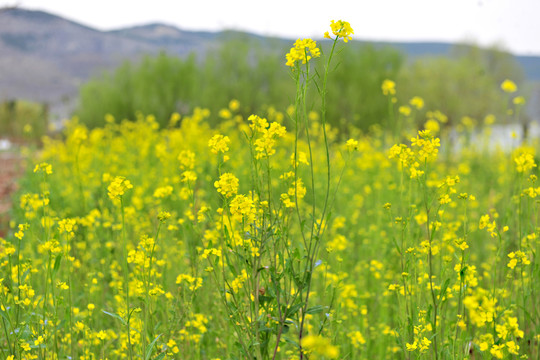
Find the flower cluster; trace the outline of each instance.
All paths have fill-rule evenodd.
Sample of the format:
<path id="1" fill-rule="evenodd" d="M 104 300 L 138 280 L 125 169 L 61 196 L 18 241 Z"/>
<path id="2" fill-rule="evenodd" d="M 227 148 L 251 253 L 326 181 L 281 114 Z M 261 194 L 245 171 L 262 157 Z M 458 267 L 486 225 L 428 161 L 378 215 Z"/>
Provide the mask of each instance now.
<path id="1" fill-rule="evenodd" d="M 230 202 L 230 211 L 233 219 L 241 223 L 241 222 L 245 221 L 247 223 L 251 223 L 255 220 L 256 214 L 255 210 L 255 206 L 252 200 L 248 197 L 244 195 L 236 195 L 234 199 Z"/>
<path id="2" fill-rule="evenodd" d="M 508 79 L 505 79 L 501 84 L 501 88 L 504 92 L 508 93 L 512 93 L 517 91 L 517 85 L 512 81 Z"/>
<path id="3" fill-rule="evenodd" d="M 124 195 L 126 190 L 133 188 L 133 186 L 129 180 L 122 176 L 116 176 L 110 184 L 107 189 L 108 189 L 108 196 L 113 200 L 118 198 Z"/>
<path id="4" fill-rule="evenodd" d="M 392 96 L 396 94 L 395 86 L 396 86 L 395 82 L 391 80 L 387 79 L 385 79 L 382 84 L 381 87 L 382 91 L 385 96 L 392 95 Z"/>
<path id="5" fill-rule="evenodd" d="M 316 41 L 309 39 L 298 39 L 294 44 L 294 45 L 286 55 L 286 66 L 294 67 L 297 62 L 300 61 L 305 65 L 310 59 L 319 57 L 321 54 L 320 50 L 317 46 Z"/>
<path id="6" fill-rule="evenodd" d="M 343 39 L 345 43 L 352 39 L 351 35 L 354 34 L 354 30 L 353 30 L 348 22 L 341 20 L 336 21 L 332 20 L 330 25 L 332 33 L 338 38 L 342 38 Z M 332 39 L 328 31 L 324 35 L 325 38 Z"/>
<path id="7" fill-rule="evenodd" d="M 527 172 L 533 168 L 537 166 L 535 163 L 533 154 L 532 154 L 528 152 L 523 152 L 523 153 L 516 157 L 514 159 L 516 166 L 516 170 L 521 173 Z"/>
<path id="8" fill-rule="evenodd" d="M 239 181 L 237 177 L 231 173 L 225 173 L 221 175 L 219 180 L 214 182 L 214 185 L 218 192 L 227 198 L 231 197 L 237 193 L 239 185 Z"/>
<path id="9" fill-rule="evenodd" d="M 276 138 L 282 137 L 285 135 L 286 131 L 285 127 L 281 125 L 276 122 L 272 122 L 268 129 L 263 129 L 261 137 L 255 140 L 255 149 L 257 153 L 255 158 L 259 159 L 267 157 L 276 153 L 274 147 Z"/>
<path id="10" fill-rule="evenodd" d="M 212 153 L 217 154 L 218 154 L 219 152 L 224 153 L 230 150 L 229 149 L 228 145 L 230 141 L 229 137 L 220 134 L 216 134 L 209 140 L 208 145 L 211 149 Z"/>

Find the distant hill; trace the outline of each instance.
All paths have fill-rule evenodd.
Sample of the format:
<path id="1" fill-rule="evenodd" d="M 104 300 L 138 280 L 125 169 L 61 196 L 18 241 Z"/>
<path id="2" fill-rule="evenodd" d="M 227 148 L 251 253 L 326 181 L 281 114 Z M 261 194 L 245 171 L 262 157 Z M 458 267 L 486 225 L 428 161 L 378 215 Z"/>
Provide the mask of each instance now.
<path id="1" fill-rule="evenodd" d="M 62 117 L 68 116 L 77 95 L 79 86 L 90 77 L 115 68 L 125 59 L 136 60 L 144 54 L 155 54 L 161 51 L 180 56 L 185 56 L 192 52 L 202 56 L 210 49 L 217 47 L 222 40 L 239 34 L 231 31 L 217 32 L 202 32 L 186 31 L 173 26 L 157 23 L 110 31 L 101 31 L 46 12 L 16 8 L 0 11 L 0 101 L 19 98 L 51 104 L 51 114 Z M 410 57 L 449 54 L 452 44 L 442 43 L 375 43 L 379 45 L 387 45 L 394 46 Z M 527 79 L 533 81 L 540 81 L 540 57 L 516 56 L 523 68 Z M 269 39 L 253 34 L 241 34 L 264 42 Z M 291 39 L 277 39 L 278 43 L 289 44 Z"/>
<path id="2" fill-rule="evenodd" d="M 181 56 L 193 52 L 200 52 L 209 46 L 217 34 L 209 33 L 205 36 L 198 33 L 189 33 L 163 25 L 136 28 L 105 32 L 94 29 L 46 12 L 20 9 L 12 9 L 0 13 L 0 102 L 4 99 L 22 98 L 34 101 L 51 103 L 51 112 L 64 116 L 68 115 L 67 111 L 77 94 L 79 86 L 91 76 L 116 67 L 125 59 L 136 59 L 144 54 L 157 53 L 164 49 Z M 161 46 L 168 37 L 175 45 Z M 152 36 L 162 39 L 155 43 L 150 40 Z M 175 41 L 168 33 L 175 32 Z M 160 29 L 170 29 L 160 33 Z M 199 40 L 204 37 L 204 42 Z"/>

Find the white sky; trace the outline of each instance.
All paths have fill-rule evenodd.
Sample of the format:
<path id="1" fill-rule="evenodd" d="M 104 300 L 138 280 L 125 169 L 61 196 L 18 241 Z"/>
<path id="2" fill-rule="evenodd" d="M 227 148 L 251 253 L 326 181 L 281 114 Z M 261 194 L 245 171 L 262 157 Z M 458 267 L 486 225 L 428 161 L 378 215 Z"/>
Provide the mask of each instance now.
<path id="1" fill-rule="evenodd" d="M 216 31 L 224 29 L 242 30 L 264 35 L 271 35 L 295 39 L 301 37 L 320 38 L 329 27 L 330 20 L 342 19 L 350 22 L 355 32 L 354 39 L 393 41 L 441 41 L 445 42 L 470 41 L 483 45 L 497 44 L 517 54 L 530 55 L 540 55 L 540 0 L 340 0 L 335 1 L 255 0 L 154 0 L 150 1 L 130 0 L 0 0 L 0 6 L 16 4 L 24 8 L 45 10 L 102 30 L 107 30 L 153 22 L 163 22 L 187 30 L 203 30 Z"/>

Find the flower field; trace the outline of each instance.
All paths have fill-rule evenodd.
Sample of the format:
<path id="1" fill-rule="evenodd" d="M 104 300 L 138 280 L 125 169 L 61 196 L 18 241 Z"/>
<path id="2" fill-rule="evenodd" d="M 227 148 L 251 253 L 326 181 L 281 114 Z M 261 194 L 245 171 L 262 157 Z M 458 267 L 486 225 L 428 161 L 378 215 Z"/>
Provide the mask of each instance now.
<path id="1" fill-rule="evenodd" d="M 351 126 L 339 131 L 326 124 L 325 106 L 327 74 L 338 61 L 337 51 L 354 33 L 348 23 L 334 20 L 326 36 L 333 44 L 330 52 L 322 53 L 313 39 L 298 40 L 285 59 L 298 89 L 289 109 L 267 108 L 245 119 L 238 111 L 242 104 L 233 99 L 218 115 L 198 107 L 190 114 L 171 114 L 168 127 L 160 127 L 152 114 L 141 114 L 131 121 L 107 116 L 105 127 L 89 129 L 75 118 L 66 125 L 62 138 L 46 138 L 21 180 L 13 211 L 12 231 L 0 243 L 0 359 L 540 359 L 540 236 L 536 144 L 528 143 L 503 151 L 489 146 L 490 125 L 497 121 L 487 113 L 482 136 L 473 142 L 467 123 L 456 131 L 447 126 L 446 116 L 432 108 L 419 131 L 413 125 L 424 104 L 418 96 L 405 105 L 395 102 L 396 84 L 388 79 L 381 86 L 389 104 L 389 121 L 365 134 Z M 311 110 L 307 87 L 318 89 L 320 108 Z M 325 61 L 325 74 L 313 73 L 310 62 Z M 524 98 L 514 97 L 508 111 L 517 114 Z M 501 88 L 511 97 L 517 90 L 509 79 Z M 220 116 L 219 126 L 211 127 L 207 120 Z"/>

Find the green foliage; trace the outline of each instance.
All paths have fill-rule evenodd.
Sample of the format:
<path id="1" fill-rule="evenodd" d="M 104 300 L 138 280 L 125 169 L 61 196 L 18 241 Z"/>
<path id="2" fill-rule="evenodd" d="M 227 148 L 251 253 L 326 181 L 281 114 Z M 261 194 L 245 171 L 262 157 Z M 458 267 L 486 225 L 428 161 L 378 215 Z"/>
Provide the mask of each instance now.
<path id="1" fill-rule="evenodd" d="M 342 129 L 346 128 L 346 123 L 352 123 L 361 128 L 366 129 L 371 125 L 378 123 L 387 115 L 387 100 L 381 92 L 380 87 L 384 79 L 392 79 L 397 77 L 405 58 L 397 50 L 390 48 L 376 48 L 372 45 L 364 45 L 359 47 L 343 49 L 339 66 L 330 76 L 328 95 L 328 114 L 329 122 L 333 125 L 337 125 Z"/>
<path id="2" fill-rule="evenodd" d="M 164 54 L 154 57 L 146 56 L 140 64 L 125 63 L 113 73 L 92 80 L 82 87 L 80 97 L 80 106 L 77 113 L 82 122 L 91 127 L 104 125 L 104 114 L 110 113 L 117 119 L 134 119 L 136 112 L 152 113 L 165 125 L 173 112 L 188 113 L 196 106 L 203 106 L 216 115 L 232 99 L 239 99 L 241 106 L 240 113 L 245 116 L 262 111 L 270 105 L 282 110 L 295 101 L 291 97 L 295 90 L 285 69 L 284 47 L 278 40 L 265 43 L 240 36 L 227 40 L 219 47 L 209 51 L 204 60 L 197 62 L 194 54 L 185 60 Z M 342 61 L 336 69 L 332 69 L 328 91 L 328 122 L 334 126 L 349 121 L 364 129 L 380 119 L 387 112 L 386 100 L 380 93 L 380 84 L 384 78 L 396 76 L 403 62 L 403 57 L 398 51 L 388 48 L 380 49 L 367 45 L 344 49 L 341 55 Z M 309 107 L 319 111 L 320 103 L 310 103 Z M 317 63 L 318 74 L 322 72 L 322 64 Z"/>
<path id="3" fill-rule="evenodd" d="M 23 137 L 29 139 L 38 139 L 47 132 L 48 124 L 48 107 L 43 104 L 34 103 L 26 101 L 14 100 L 0 103 L 0 134 L 15 137 Z"/>
<path id="4" fill-rule="evenodd" d="M 452 52 L 453 56 L 448 58 L 444 57 L 420 58 L 401 71 L 398 83 L 403 84 L 398 90 L 398 97 L 405 103 L 414 96 L 419 96 L 424 99 L 428 110 L 438 110 L 447 115 L 449 120 L 449 124 L 459 124 L 462 117 L 467 116 L 481 121 L 486 114 L 493 114 L 500 119 L 504 119 L 508 98 L 500 89 L 500 85 L 504 79 L 512 79 L 518 83 L 518 87 L 523 78 L 523 74 L 519 66 L 510 54 L 494 49 L 484 50 L 474 46 L 460 45 L 454 48 Z"/>
<path id="5" fill-rule="evenodd" d="M 261 43 L 242 37 L 236 37 L 227 41 L 220 47 L 210 52 L 201 67 L 199 77 L 201 85 L 198 94 L 198 100 L 197 104 L 209 109 L 215 114 L 222 108 L 226 106 L 231 99 L 238 99 L 242 105 L 241 112 L 244 116 L 260 111 L 267 105 L 271 104 L 283 109 L 293 101 L 290 97 L 294 91 L 294 87 L 286 73 L 282 53 L 284 49 L 278 42 L 272 42 L 267 46 Z"/>
<path id="6" fill-rule="evenodd" d="M 291 97 L 295 90 L 285 69 L 284 46 L 279 40 L 261 40 L 236 34 L 224 39 L 219 47 L 209 50 L 204 59 L 199 61 L 193 54 L 183 60 L 163 53 L 155 57 L 147 56 L 139 63 L 126 62 L 112 74 L 106 74 L 87 83 L 81 90 L 80 106 L 77 113 L 83 123 L 91 127 L 104 125 L 104 114 L 111 113 L 116 119 L 135 119 L 137 112 L 155 114 L 162 126 L 166 125 L 172 113 L 189 114 L 197 105 L 209 109 L 212 115 L 210 122 L 217 122 L 219 110 L 227 107 L 229 101 L 236 98 L 240 103 L 239 115 L 248 116 L 253 113 L 264 113 L 270 104 L 281 111 L 295 101 Z M 375 124 L 383 124 L 388 115 L 388 99 L 381 93 L 381 83 L 386 79 L 398 80 L 397 98 L 405 105 L 414 95 L 424 98 L 426 105 L 424 110 L 438 110 L 447 115 L 451 124 L 458 124 L 464 115 L 479 120 L 487 114 L 493 114 L 500 119 L 504 117 L 509 98 L 501 91 L 499 85 L 507 77 L 522 85 L 523 73 L 511 55 L 496 49 L 485 50 L 469 45 L 455 46 L 450 57 L 419 58 L 407 64 L 403 55 L 393 48 L 354 44 L 342 50 L 340 63 L 329 71 L 327 122 L 346 133 L 349 124 L 364 130 Z M 314 61 L 315 81 L 323 71 L 323 62 Z M 316 100 L 307 104 L 309 109 L 320 110 L 320 103 Z M 328 43 L 323 42 L 323 51 L 329 51 Z M 307 90 L 313 95 L 317 88 Z"/>
<path id="7" fill-rule="evenodd" d="M 120 119 L 128 118 L 132 119 L 137 111 L 156 114 L 157 118 L 167 120 L 173 112 L 183 110 L 188 107 L 195 91 L 197 76 L 195 57 L 191 56 L 184 60 L 161 53 L 156 57 L 145 57 L 140 64 L 135 65 L 127 61 L 112 74 L 104 74 L 101 79 L 94 79 L 81 88 L 80 101 L 80 106 L 77 113 L 83 123 L 91 127 L 99 126 L 104 124 L 104 115 L 109 113 Z"/>

